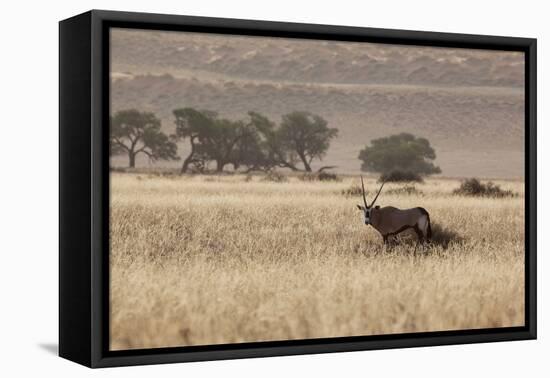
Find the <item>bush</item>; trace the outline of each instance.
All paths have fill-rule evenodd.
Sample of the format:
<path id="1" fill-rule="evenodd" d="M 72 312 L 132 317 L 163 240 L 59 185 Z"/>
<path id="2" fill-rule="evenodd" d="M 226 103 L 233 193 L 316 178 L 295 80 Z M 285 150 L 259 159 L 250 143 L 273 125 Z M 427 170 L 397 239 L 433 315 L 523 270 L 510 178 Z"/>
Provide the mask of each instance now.
<path id="1" fill-rule="evenodd" d="M 422 183 L 423 181 L 422 177 L 419 174 L 406 171 L 394 170 L 390 172 L 382 174 L 379 179 L 379 182 L 415 182 Z"/>
<path id="2" fill-rule="evenodd" d="M 302 181 L 316 181 L 317 179 L 316 174 L 312 173 L 305 173 L 303 174 L 298 176 L 298 179 Z"/>
<path id="3" fill-rule="evenodd" d="M 317 179 L 320 181 L 339 181 L 339 177 L 336 174 L 327 172 L 321 172 L 317 174 Z"/>
<path id="4" fill-rule="evenodd" d="M 305 173 L 299 176 L 298 178 L 303 181 L 340 181 L 340 179 L 336 174 L 322 171 L 323 172 L 315 173 Z"/>
<path id="5" fill-rule="evenodd" d="M 362 190 L 361 186 L 357 185 L 351 185 L 350 187 L 341 191 L 341 194 L 345 196 L 361 196 L 362 194 Z"/>
<path id="6" fill-rule="evenodd" d="M 288 177 L 276 171 L 272 170 L 266 173 L 266 174 L 262 179 L 262 181 L 273 182 L 277 182 L 279 183 L 288 181 Z"/>
<path id="7" fill-rule="evenodd" d="M 461 184 L 460 187 L 454 190 L 452 194 L 459 195 L 471 196 L 488 197 L 499 198 L 510 197 L 514 197 L 517 195 L 510 190 L 505 190 L 501 189 L 499 185 L 497 185 L 490 181 L 486 184 L 481 183 L 478 179 L 474 178 L 464 180 Z"/>
<path id="8" fill-rule="evenodd" d="M 424 193 L 416 188 L 415 186 L 411 185 L 407 185 L 399 188 L 389 189 L 386 194 L 395 195 L 417 195 L 422 196 Z"/>

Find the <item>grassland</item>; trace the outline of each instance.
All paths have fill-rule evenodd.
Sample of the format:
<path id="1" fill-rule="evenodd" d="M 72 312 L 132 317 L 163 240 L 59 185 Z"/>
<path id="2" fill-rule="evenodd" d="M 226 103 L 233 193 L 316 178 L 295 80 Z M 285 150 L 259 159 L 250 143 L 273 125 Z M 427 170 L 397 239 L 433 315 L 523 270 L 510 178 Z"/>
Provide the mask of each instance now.
<path id="1" fill-rule="evenodd" d="M 460 184 L 457 180 L 434 179 L 416 187 L 423 193 L 410 195 L 390 194 L 399 185 L 387 184 L 378 201 L 379 206 L 392 205 L 400 208 L 423 206 L 429 211 L 434 225 L 434 241 L 430 247 L 417 247 L 405 239 L 385 248 L 378 233 L 363 224 L 355 204 L 361 201 L 359 196 L 342 195 L 343 191 L 358 183 L 357 178 L 347 177 L 339 182 L 303 182 L 294 177 L 283 183 L 265 182 L 258 176 L 158 176 L 143 174 L 113 174 L 111 184 L 111 249 L 110 256 L 111 350 L 125 349 L 278 340 L 516 326 L 524 325 L 524 224 L 523 183 L 519 181 L 497 182 L 520 195 L 514 198 L 498 199 L 454 196 L 451 191 Z M 378 186 L 372 178 L 366 182 L 371 198 Z"/>

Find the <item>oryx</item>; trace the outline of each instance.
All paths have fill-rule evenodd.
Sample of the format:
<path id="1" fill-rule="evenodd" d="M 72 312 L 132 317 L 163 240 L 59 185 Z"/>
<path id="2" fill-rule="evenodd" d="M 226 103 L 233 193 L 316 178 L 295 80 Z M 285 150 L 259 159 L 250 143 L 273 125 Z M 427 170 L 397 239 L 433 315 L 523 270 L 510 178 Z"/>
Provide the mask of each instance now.
<path id="1" fill-rule="evenodd" d="M 382 235 L 384 244 L 386 244 L 389 236 L 395 235 L 413 227 L 418 237 L 418 240 L 422 242 L 430 240 L 432 234 L 429 214 L 424 208 L 419 207 L 408 209 L 399 209 L 391 206 L 381 207 L 374 205 L 385 183 L 384 181 L 370 206 L 367 203 L 362 175 L 361 177 L 362 191 L 364 206 L 357 205 L 358 208 L 363 211 L 364 221 L 365 225 L 370 225 L 374 228 Z"/>

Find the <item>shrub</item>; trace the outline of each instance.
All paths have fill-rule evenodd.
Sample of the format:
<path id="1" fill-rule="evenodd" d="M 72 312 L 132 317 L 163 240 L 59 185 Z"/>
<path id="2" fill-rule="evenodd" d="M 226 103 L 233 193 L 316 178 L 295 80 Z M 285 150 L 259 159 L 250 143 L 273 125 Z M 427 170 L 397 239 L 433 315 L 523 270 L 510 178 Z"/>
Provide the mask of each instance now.
<path id="1" fill-rule="evenodd" d="M 305 173 L 297 177 L 301 180 L 304 181 L 340 181 L 340 179 L 336 174 L 322 171 L 323 172 L 315 173 Z"/>
<path id="2" fill-rule="evenodd" d="M 262 181 L 275 182 L 279 182 L 279 183 L 288 181 L 288 177 L 276 171 L 272 170 L 266 173 L 266 174 L 262 179 Z"/>
<path id="3" fill-rule="evenodd" d="M 336 174 L 322 171 L 323 172 L 318 173 L 317 175 L 317 179 L 320 181 L 339 181 L 339 177 Z"/>
<path id="4" fill-rule="evenodd" d="M 460 187 L 454 190 L 452 194 L 459 195 L 472 196 L 487 197 L 500 198 L 509 197 L 513 197 L 517 195 L 510 190 L 504 190 L 498 185 L 490 181 L 485 184 L 481 183 L 478 179 L 474 178 L 463 180 Z"/>
<path id="5" fill-rule="evenodd" d="M 424 194 L 422 191 L 418 190 L 415 186 L 411 185 L 407 185 L 402 187 L 387 190 L 387 194 L 394 195 L 418 195 L 420 196 Z"/>
<path id="6" fill-rule="evenodd" d="M 302 181 L 314 181 L 317 179 L 316 174 L 312 173 L 305 173 L 303 174 L 298 176 L 298 179 Z"/>
<path id="7" fill-rule="evenodd" d="M 350 187 L 341 191 L 341 194 L 345 196 L 361 196 L 362 194 L 362 190 L 361 186 L 357 185 L 351 185 Z"/>
<path id="8" fill-rule="evenodd" d="M 396 170 L 386 173 L 382 174 L 379 179 L 379 182 L 415 182 L 422 183 L 423 181 L 422 177 L 418 174 L 413 172 Z"/>

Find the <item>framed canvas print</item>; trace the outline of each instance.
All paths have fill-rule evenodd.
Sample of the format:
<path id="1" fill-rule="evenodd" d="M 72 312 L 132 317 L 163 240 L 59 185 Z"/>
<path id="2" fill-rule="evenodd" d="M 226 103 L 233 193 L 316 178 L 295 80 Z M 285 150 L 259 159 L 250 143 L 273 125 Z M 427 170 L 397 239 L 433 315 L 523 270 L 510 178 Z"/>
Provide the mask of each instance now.
<path id="1" fill-rule="evenodd" d="M 60 356 L 88 366 L 99 367 L 529 339 L 536 338 L 536 152 L 536 39 L 454 34 L 103 11 L 92 11 L 60 22 Z"/>

